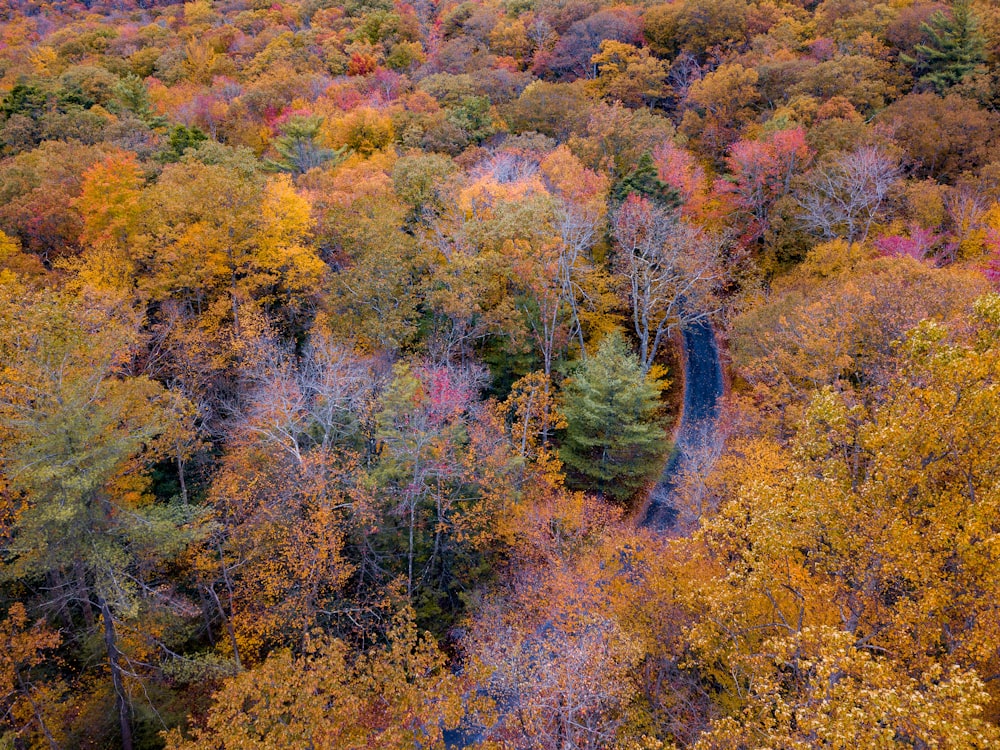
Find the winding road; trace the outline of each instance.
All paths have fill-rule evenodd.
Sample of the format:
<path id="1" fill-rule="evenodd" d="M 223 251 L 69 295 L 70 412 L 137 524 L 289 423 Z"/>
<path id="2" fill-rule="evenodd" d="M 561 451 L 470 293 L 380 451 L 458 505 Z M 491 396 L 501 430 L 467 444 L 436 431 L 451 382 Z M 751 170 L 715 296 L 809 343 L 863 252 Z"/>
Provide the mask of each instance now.
<path id="1" fill-rule="evenodd" d="M 684 394 L 682 416 L 675 440 L 675 449 L 652 493 L 641 525 L 656 531 L 667 531 L 673 524 L 678 513 L 672 504 L 674 479 L 690 452 L 703 444 L 706 435 L 715 429 L 719 413 L 719 401 L 724 394 L 724 386 L 722 366 L 713 328 L 708 322 L 700 322 L 683 330 L 684 370 Z M 485 739 L 485 729 L 467 724 L 444 732 L 445 747 L 457 750 L 468 747 Z M 502 716 L 509 707 L 501 705 L 499 709 Z"/>
<path id="2" fill-rule="evenodd" d="M 684 398 L 680 425 L 675 438 L 675 449 L 651 495 L 650 501 L 641 522 L 642 526 L 660 531 L 668 530 L 676 520 L 677 512 L 672 503 L 674 479 L 688 455 L 702 445 L 707 434 L 714 429 L 719 413 L 719 401 L 724 393 L 724 386 L 722 366 L 713 328 L 706 320 L 685 328 L 683 332 L 684 366 Z"/>

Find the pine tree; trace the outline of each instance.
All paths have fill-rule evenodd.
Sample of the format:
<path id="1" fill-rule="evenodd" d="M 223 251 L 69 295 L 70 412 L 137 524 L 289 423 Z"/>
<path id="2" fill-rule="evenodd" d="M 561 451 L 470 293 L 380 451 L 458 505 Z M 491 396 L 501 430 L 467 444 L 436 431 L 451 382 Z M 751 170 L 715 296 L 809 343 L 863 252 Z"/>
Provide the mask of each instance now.
<path id="1" fill-rule="evenodd" d="M 563 412 L 567 425 L 560 456 L 570 470 L 571 479 L 582 489 L 592 489 L 620 501 L 626 500 L 635 494 L 659 468 L 667 446 L 666 435 L 658 415 L 660 386 L 645 376 L 638 360 L 619 332 L 604 339 L 595 355 L 583 362 L 563 390 Z"/>
<path id="2" fill-rule="evenodd" d="M 327 162 L 342 157 L 346 149 L 342 148 L 336 150 L 322 147 L 319 142 L 320 130 L 323 120 L 320 116 L 297 116 L 289 119 L 282 127 L 280 136 L 274 140 L 273 145 L 281 158 L 276 160 L 270 160 L 266 163 L 272 170 L 288 172 L 294 175 L 301 175 L 313 168 L 321 166 Z"/>
<path id="3" fill-rule="evenodd" d="M 197 149 L 200 144 L 208 140 L 208 136 L 199 128 L 195 126 L 190 127 L 180 124 L 173 127 L 170 131 L 166 148 L 157 155 L 156 159 L 163 163 L 173 163 L 179 161 L 185 154 L 188 149 Z"/>
<path id="4" fill-rule="evenodd" d="M 922 28 L 928 37 L 928 43 L 915 46 L 916 57 L 903 56 L 903 60 L 923 73 L 919 80 L 929 83 L 939 94 L 961 82 L 965 77 L 979 69 L 984 61 L 985 41 L 980 29 L 980 23 L 971 6 L 971 0 L 954 0 L 950 15 L 938 10 Z"/>
<path id="5" fill-rule="evenodd" d="M 655 203 L 668 208 L 676 208 L 680 203 L 680 198 L 678 192 L 659 178 L 657 169 L 649 152 L 645 152 L 639 159 L 635 168 L 627 175 L 614 185 L 612 192 L 613 199 L 616 204 L 622 204 L 630 194 L 636 194 L 649 199 Z"/>

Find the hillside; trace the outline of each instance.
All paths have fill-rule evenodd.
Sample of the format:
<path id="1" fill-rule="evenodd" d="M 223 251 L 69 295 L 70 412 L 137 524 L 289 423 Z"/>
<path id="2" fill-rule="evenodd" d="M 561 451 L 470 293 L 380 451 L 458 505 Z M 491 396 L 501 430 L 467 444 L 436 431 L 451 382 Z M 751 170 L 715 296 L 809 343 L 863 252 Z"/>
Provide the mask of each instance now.
<path id="1" fill-rule="evenodd" d="M 0 749 L 263 750 L 468 747 L 552 750 L 1000 748 L 1000 116 L 1000 7 L 992 0 L 680 0 L 612 5 L 601 0 L 236 0 L 8 1 L 0 10 Z"/>

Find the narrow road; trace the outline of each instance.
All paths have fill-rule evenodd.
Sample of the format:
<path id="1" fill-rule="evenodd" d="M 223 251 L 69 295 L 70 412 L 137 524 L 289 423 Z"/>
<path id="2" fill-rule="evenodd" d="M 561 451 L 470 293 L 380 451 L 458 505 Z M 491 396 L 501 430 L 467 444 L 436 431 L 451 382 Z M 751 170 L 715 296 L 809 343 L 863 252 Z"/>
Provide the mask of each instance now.
<path id="1" fill-rule="evenodd" d="M 714 429 L 718 416 L 720 399 L 724 393 L 722 366 L 713 329 L 708 321 L 702 321 L 683 330 L 683 343 L 685 356 L 683 409 L 674 452 L 652 492 L 650 502 L 641 523 L 645 527 L 661 531 L 671 528 L 678 513 L 672 503 L 674 479 L 689 453 L 702 445 L 707 434 Z"/>
<path id="2" fill-rule="evenodd" d="M 683 330 L 683 342 L 685 359 L 683 412 L 676 438 L 676 449 L 651 494 L 651 499 L 641 525 L 656 530 L 667 530 L 673 525 L 677 512 L 672 504 L 673 482 L 688 453 L 702 444 L 707 434 L 714 430 L 719 412 L 719 401 L 724 393 L 722 366 L 713 329 L 708 322 L 701 322 Z M 444 732 L 445 747 L 457 750 L 468 747 L 485 739 L 486 729 L 466 724 Z M 510 707 L 501 704 L 498 709 L 503 716 Z"/>

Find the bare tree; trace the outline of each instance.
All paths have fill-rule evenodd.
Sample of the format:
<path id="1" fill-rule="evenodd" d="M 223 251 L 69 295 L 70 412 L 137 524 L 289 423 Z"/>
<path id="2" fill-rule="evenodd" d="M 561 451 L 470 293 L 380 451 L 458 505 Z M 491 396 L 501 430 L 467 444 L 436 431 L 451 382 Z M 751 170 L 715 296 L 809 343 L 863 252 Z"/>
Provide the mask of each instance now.
<path id="1" fill-rule="evenodd" d="M 337 441 L 354 429 L 359 414 L 363 413 L 382 385 L 374 362 L 360 358 L 350 349 L 326 339 L 313 336 L 298 367 L 298 381 L 307 398 L 307 411 L 313 427 L 313 440 L 324 449 L 329 449 Z"/>
<path id="2" fill-rule="evenodd" d="M 251 370 L 246 375 L 252 393 L 245 407 L 234 409 L 238 426 L 263 443 L 272 445 L 287 453 L 301 466 L 308 451 L 317 447 L 328 450 L 352 431 L 365 404 L 381 385 L 372 362 L 361 359 L 347 348 L 320 337 L 313 337 L 300 359 L 278 346 L 265 346 Z"/>
<path id="3" fill-rule="evenodd" d="M 570 619 L 561 613 L 529 630 L 501 618 L 487 617 L 477 628 L 477 658 L 491 673 L 489 691 L 502 709 L 500 721 L 487 731 L 489 739 L 509 742 L 513 747 L 530 747 L 542 750 L 594 750 L 611 746 L 628 717 L 626 706 L 638 690 L 630 671 L 635 668 L 640 652 L 615 622 L 603 617 L 581 613 Z"/>
<path id="4" fill-rule="evenodd" d="M 543 370 L 547 378 L 551 376 L 554 360 L 574 339 L 579 346 L 582 356 L 586 356 L 585 341 L 581 318 L 581 308 L 588 303 L 586 277 L 592 270 L 588 254 L 594 243 L 600 220 L 599 212 L 592 206 L 579 205 L 568 201 L 560 201 L 554 208 L 553 226 L 558 238 L 531 251 L 531 262 L 519 265 L 519 276 L 524 287 L 529 293 L 522 304 L 526 306 L 526 325 L 542 356 Z"/>
<path id="5" fill-rule="evenodd" d="M 640 346 L 640 360 L 645 372 L 651 367 L 662 343 L 676 329 L 705 319 L 717 311 L 718 305 L 712 291 L 721 276 L 720 253 L 722 238 L 677 217 L 676 213 L 631 194 L 614 217 L 613 230 L 616 246 L 615 265 L 632 311 L 632 324 Z"/>
<path id="6" fill-rule="evenodd" d="M 542 49 L 557 37 L 550 23 L 543 16 L 536 16 L 527 28 L 526 36 L 531 43 L 534 50 Z"/>
<path id="7" fill-rule="evenodd" d="M 558 278 L 561 300 L 569 308 L 570 324 L 570 338 L 576 338 L 580 349 L 581 356 L 587 357 L 581 317 L 581 303 L 587 301 L 586 289 L 580 278 L 590 270 L 588 255 L 595 242 L 601 217 L 594 207 L 563 201 L 556 210 L 556 222 L 559 234 Z"/>
<path id="8" fill-rule="evenodd" d="M 539 172 L 538 160 L 510 151 L 500 151 L 493 154 L 478 164 L 472 174 L 479 176 L 487 176 L 491 178 L 498 184 L 505 184 L 514 183 L 530 178 Z"/>
<path id="9" fill-rule="evenodd" d="M 978 232 L 989 229 L 987 218 L 987 214 L 989 210 L 989 201 L 980 193 L 968 186 L 962 185 L 956 189 L 948 192 L 945 197 L 945 208 L 947 212 L 948 219 L 955 234 L 962 237 L 966 237 Z M 950 243 L 939 257 L 942 261 L 953 261 L 957 247 Z"/>
<path id="10" fill-rule="evenodd" d="M 715 512 L 721 499 L 710 481 L 713 471 L 723 455 L 726 446 L 727 432 L 726 426 L 716 420 L 706 420 L 690 429 L 686 440 L 677 446 L 680 453 L 677 471 L 673 479 L 670 503 L 678 511 L 673 532 L 680 534 L 689 534 L 696 529 L 704 517 L 709 516 Z"/>
<path id="11" fill-rule="evenodd" d="M 678 101 L 683 101 L 687 96 L 692 84 L 704 77 L 705 72 L 699 63 L 696 56 L 688 52 L 682 52 L 673 60 L 668 73 L 668 83 Z"/>
<path id="12" fill-rule="evenodd" d="M 808 188 L 796 199 L 802 211 L 800 219 L 805 228 L 827 240 L 842 238 L 851 243 L 864 241 L 884 207 L 891 190 L 900 177 L 897 159 L 876 146 L 866 146 L 837 157 L 832 163 L 815 168 L 807 176 Z"/>

